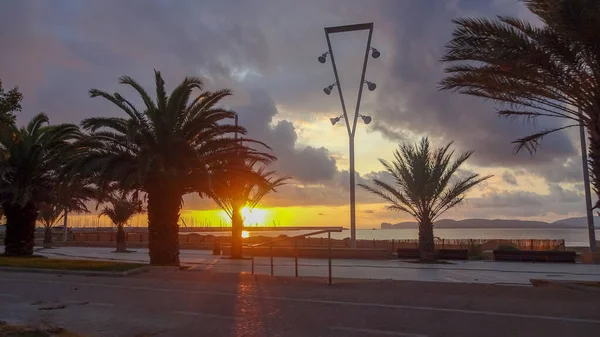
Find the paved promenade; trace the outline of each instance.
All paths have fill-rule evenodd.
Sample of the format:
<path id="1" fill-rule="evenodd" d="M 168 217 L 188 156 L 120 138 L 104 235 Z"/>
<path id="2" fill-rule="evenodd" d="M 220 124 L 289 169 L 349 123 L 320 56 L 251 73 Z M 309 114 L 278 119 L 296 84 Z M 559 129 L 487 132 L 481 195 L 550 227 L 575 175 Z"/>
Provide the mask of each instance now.
<path id="1" fill-rule="evenodd" d="M 600 265 L 587 265 L 579 264 L 502 262 L 474 261 L 454 262 L 450 264 L 425 265 L 393 260 L 333 260 L 333 280 L 343 278 L 385 280 L 402 280 L 436 282 L 497 284 L 511 284 L 520 285 L 529 284 L 529 279 L 600 281 Z M 115 253 L 109 248 L 62 247 L 50 249 L 38 249 L 36 254 L 59 258 L 83 258 L 140 262 L 149 262 L 148 249 L 136 249 L 131 253 Z M 182 264 L 191 266 L 192 271 L 209 271 L 232 273 L 251 272 L 251 262 L 247 260 L 231 260 L 221 256 L 212 256 L 210 251 L 182 250 L 180 256 Z M 299 259 L 299 276 L 327 277 L 327 260 L 319 259 Z M 288 258 L 274 258 L 274 274 L 280 276 L 294 276 L 295 272 L 294 259 Z M 255 258 L 255 274 L 270 274 L 270 258 Z"/>

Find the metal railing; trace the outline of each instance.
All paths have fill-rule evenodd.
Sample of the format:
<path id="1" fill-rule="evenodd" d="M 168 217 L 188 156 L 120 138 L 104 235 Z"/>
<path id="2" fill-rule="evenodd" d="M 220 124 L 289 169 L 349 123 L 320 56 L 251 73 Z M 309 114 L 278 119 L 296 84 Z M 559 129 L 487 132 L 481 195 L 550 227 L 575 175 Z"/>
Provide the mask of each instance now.
<path id="1" fill-rule="evenodd" d="M 334 227 L 332 228 L 328 228 L 312 232 L 289 237 L 281 238 L 247 246 L 250 248 L 251 256 L 251 270 L 253 275 L 255 272 L 255 259 L 254 248 L 268 246 L 270 253 L 270 275 L 274 276 L 274 262 L 273 245 L 276 243 L 294 240 L 294 251 L 295 273 L 295 277 L 299 277 L 298 258 L 298 247 L 297 240 L 305 237 L 328 233 L 328 249 L 328 283 L 332 285 L 332 274 L 331 233 L 334 232 L 340 232 L 344 229 L 341 227 Z"/>

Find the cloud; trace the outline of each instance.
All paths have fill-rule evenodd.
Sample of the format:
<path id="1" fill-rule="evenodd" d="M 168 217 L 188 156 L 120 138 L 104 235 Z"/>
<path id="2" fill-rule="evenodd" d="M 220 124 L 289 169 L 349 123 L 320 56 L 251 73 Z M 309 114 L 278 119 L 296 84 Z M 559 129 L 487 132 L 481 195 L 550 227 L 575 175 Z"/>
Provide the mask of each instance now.
<path id="1" fill-rule="evenodd" d="M 384 65 L 389 71 L 377 94 L 378 104 L 375 117 L 385 128 L 383 135 L 394 141 L 402 138 L 402 134 L 390 135 L 391 130 L 408 130 L 412 133 L 429 135 L 446 141 L 454 140 L 459 148 L 475 150 L 471 163 L 483 166 L 517 165 L 537 167 L 551 162 L 557 158 L 565 158 L 572 155 L 576 151 L 565 133 L 557 133 L 545 138 L 542 146 L 536 155 L 532 157 L 525 153 L 514 155 L 512 141 L 518 138 L 532 133 L 536 130 L 561 125 L 561 121 L 547 119 L 538 121 L 537 125 L 519 123 L 499 118 L 495 113 L 495 107 L 479 99 L 447 92 L 438 92 L 438 83 L 444 76 L 443 65 L 438 61 L 444 52 L 444 44 L 449 41 L 452 28 L 451 20 L 458 15 L 465 15 L 463 9 L 468 7 L 468 15 L 485 16 L 498 13 L 510 15 L 517 13 L 520 7 L 484 9 L 487 6 L 477 6 L 470 2 L 456 1 L 457 6 L 441 6 L 437 1 L 402 2 L 398 1 L 384 5 L 383 20 L 389 24 L 382 26 L 383 35 L 395 37 L 387 41 L 385 52 L 390 55 L 391 63 Z"/>
<path id="2" fill-rule="evenodd" d="M 416 136 L 427 135 L 438 145 L 454 139 L 457 151 L 475 150 L 468 169 L 460 170 L 458 176 L 469 175 L 484 167 L 519 176 L 541 176 L 549 183 L 550 196 L 566 200 L 556 211 L 578 210 L 573 190 L 557 188 L 582 181 L 580 161 L 570 139 L 563 132 L 547 137 L 536 156 L 514 155 L 511 141 L 534 130 L 557 125 L 556 121 L 540 120 L 538 125 L 516 123 L 496 117 L 493 106 L 473 98 L 436 90 L 443 75 L 443 65 L 438 61 L 452 29 L 450 20 L 458 16 L 491 16 L 499 13 L 531 17 L 518 2 L 507 0 L 488 2 L 457 0 L 442 2 L 434 0 L 410 1 L 309 0 L 295 1 L 264 0 L 259 3 L 222 0 L 210 2 L 145 0 L 61 1 L 46 2 L 23 0 L 3 3 L 0 15 L 0 43 L 4 46 L 0 60 L 0 74 L 7 87 L 18 85 L 25 95 L 24 110 L 17 118 L 22 123 L 40 111 L 46 112 L 53 122 L 76 122 L 91 116 L 121 116 L 121 112 L 103 100 L 89 98 L 87 92 L 91 88 L 121 92 L 138 103 L 135 93 L 116 83 L 119 76 L 130 75 L 148 89 L 153 85 L 153 69 L 161 70 L 171 91 L 185 76 L 200 76 L 208 90 L 231 88 L 235 94 L 222 102 L 239 113 L 240 123 L 248 129 L 249 136 L 267 142 L 280 159 L 274 166 L 280 173 L 294 177 L 295 183 L 279 188 L 280 193 L 267 195 L 266 201 L 271 205 L 343 205 L 348 203 L 348 173 L 333 142 L 312 142 L 303 135 L 303 125 L 340 111 L 339 101 L 335 95 L 325 96 L 320 89 L 334 81 L 331 64 L 319 64 L 315 58 L 326 49 L 323 27 L 358 22 L 375 22 L 373 43 L 381 52 L 381 58 L 368 60 L 367 79 L 378 84 L 377 91 L 364 93 L 360 112 L 374 117 L 366 129 L 396 143 L 414 140 Z M 478 207 L 465 206 L 464 211 L 489 216 L 500 213 L 547 213 L 546 208 L 523 210 L 523 202 L 547 202 L 554 207 L 557 201 L 531 191 L 508 194 L 487 182 L 477 188 L 485 193 Z M 364 54 L 354 52 L 364 47 L 364 34 L 348 37 L 336 36 L 333 42 L 349 111 L 353 111 L 358 84 L 354 73 Z M 357 183 L 369 183 L 376 178 L 393 185 L 393 179 L 387 172 L 365 172 L 356 176 Z M 381 202 L 378 198 L 357 187 L 357 199 L 359 203 Z M 368 134 L 360 140 L 376 149 L 382 145 L 378 136 Z M 205 207 L 210 203 L 191 196 L 186 207 Z M 494 208 L 495 203 L 507 206 Z"/>
<path id="3" fill-rule="evenodd" d="M 505 171 L 502 176 L 502 180 L 507 183 L 507 184 L 516 186 L 518 183 L 514 175 L 507 171 Z"/>
<path id="4" fill-rule="evenodd" d="M 296 181 L 302 183 L 313 183 L 325 181 L 332 179 L 337 170 L 336 161 L 325 147 L 316 148 L 309 146 L 304 146 L 297 144 L 298 137 L 293 123 L 283 119 L 273 125 L 273 119 L 278 113 L 275 103 L 265 92 L 254 91 L 250 95 L 248 104 L 242 106 L 234 107 L 239 114 L 240 125 L 247 128 L 249 137 L 262 141 L 271 146 L 278 159 L 274 166 L 281 175 L 289 175 Z"/>

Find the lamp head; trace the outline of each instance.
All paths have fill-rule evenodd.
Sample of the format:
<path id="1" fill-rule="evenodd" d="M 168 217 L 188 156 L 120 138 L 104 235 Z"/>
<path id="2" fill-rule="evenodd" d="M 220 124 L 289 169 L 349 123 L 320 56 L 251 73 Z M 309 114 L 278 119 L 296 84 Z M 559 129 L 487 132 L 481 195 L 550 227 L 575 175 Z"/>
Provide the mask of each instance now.
<path id="1" fill-rule="evenodd" d="M 337 83 L 335 83 L 331 85 L 323 89 L 323 90 L 326 95 L 330 95 L 331 92 L 333 88 L 336 84 Z"/>
<path id="2" fill-rule="evenodd" d="M 369 116 L 361 115 L 361 117 L 364 123 L 368 125 L 372 120 L 373 119 Z"/>
<path id="3" fill-rule="evenodd" d="M 380 54 L 380 53 L 376 48 L 372 48 L 372 57 L 376 59 L 377 58 L 379 58 Z"/>
<path id="4" fill-rule="evenodd" d="M 328 52 L 324 53 L 320 56 L 318 57 L 318 61 L 323 64 L 327 61 L 326 60 L 327 53 Z"/>
<path id="5" fill-rule="evenodd" d="M 332 125 L 335 125 L 338 121 L 339 123 L 340 118 L 338 117 L 334 117 L 336 118 L 330 118 L 330 121 Z"/>
<path id="6" fill-rule="evenodd" d="M 370 91 L 374 91 L 376 88 L 376 84 L 372 82 L 366 81 L 365 82 L 367 85 L 368 90 Z"/>

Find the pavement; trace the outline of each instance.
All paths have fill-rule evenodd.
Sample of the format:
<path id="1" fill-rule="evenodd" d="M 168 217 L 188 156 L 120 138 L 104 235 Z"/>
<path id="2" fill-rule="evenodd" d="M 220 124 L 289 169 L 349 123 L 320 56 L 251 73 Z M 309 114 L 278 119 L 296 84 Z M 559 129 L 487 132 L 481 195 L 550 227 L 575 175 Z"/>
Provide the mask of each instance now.
<path id="1" fill-rule="evenodd" d="M 529 284 L 531 279 L 538 279 L 572 281 L 600 281 L 600 265 L 569 264 L 559 263 L 500 262 L 486 261 L 460 261 L 449 264 L 418 264 L 395 259 L 385 260 L 362 260 L 340 259 L 332 261 L 332 275 L 334 279 L 348 279 L 396 280 L 413 281 L 461 283 L 504 284 L 523 285 Z M 221 256 L 213 256 L 210 251 L 190 250 L 180 250 L 180 259 L 182 264 L 190 266 L 191 271 L 208 271 L 238 274 L 251 271 L 251 260 L 231 260 Z M 59 258 L 79 258 L 141 262 L 148 263 L 148 249 L 135 249 L 130 253 L 116 253 L 110 248 L 72 247 L 62 247 L 49 249 L 37 249 L 36 254 Z M 328 277 L 328 261 L 324 259 L 299 259 L 298 275 L 304 277 Z M 295 276 L 295 263 L 293 258 L 274 258 L 274 276 Z M 269 258 L 260 257 L 255 259 L 255 273 L 269 275 L 271 271 Z"/>
<path id="2" fill-rule="evenodd" d="M 430 337 L 454 336 L 467 337 L 569 337 L 600 337 L 600 291 L 471 284 L 376 280 L 339 279 L 331 286 L 322 278 L 303 278 L 227 273 L 153 270 L 147 273 L 125 278 L 96 277 L 0 272 L 0 319 L 13 323 L 37 324 L 48 322 L 88 336 L 108 337 L 151 336 L 207 336 L 364 337 L 373 336 Z"/>

